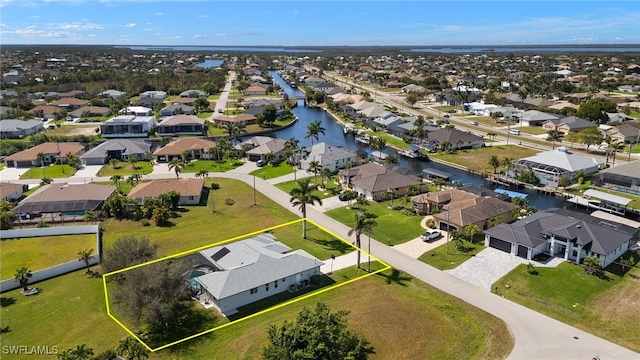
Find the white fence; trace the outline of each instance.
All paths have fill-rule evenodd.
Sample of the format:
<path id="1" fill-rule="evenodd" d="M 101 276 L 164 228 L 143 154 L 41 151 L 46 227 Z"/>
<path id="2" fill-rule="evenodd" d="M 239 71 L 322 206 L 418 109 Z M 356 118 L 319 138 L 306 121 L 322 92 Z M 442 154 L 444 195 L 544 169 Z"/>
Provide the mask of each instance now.
<path id="1" fill-rule="evenodd" d="M 14 239 L 44 236 L 87 234 L 96 233 L 96 248 L 97 253 L 92 256 L 89 262 L 90 266 L 100 263 L 100 251 L 101 247 L 99 229 L 98 225 L 85 225 L 81 226 L 57 227 L 8 230 L 0 231 L 0 239 Z M 75 260 L 63 263 L 44 269 L 32 272 L 32 276 L 29 280 L 29 284 L 31 284 L 84 268 L 86 266 L 83 261 Z M 12 278 L 0 281 L 0 293 L 18 288 L 20 284 Z"/>

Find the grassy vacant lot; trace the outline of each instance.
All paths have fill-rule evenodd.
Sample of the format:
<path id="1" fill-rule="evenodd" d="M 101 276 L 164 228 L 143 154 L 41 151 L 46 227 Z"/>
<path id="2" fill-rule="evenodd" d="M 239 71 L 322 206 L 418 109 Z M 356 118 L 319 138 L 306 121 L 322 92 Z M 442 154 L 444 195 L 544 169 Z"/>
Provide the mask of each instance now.
<path id="1" fill-rule="evenodd" d="M 122 175 L 120 176 L 135 174 L 133 173 L 144 174 L 150 174 L 153 170 L 153 166 L 147 161 L 140 161 L 136 163 L 137 169 L 134 169 L 132 165 L 127 162 L 119 162 L 116 166 L 116 168 L 110 164 L 105 165 L 98 171 L 97 176 L 107 176 Z"/>
<path id="2" fill-rule="evenodd" d="M 269 198 L 260 193 L 256 195 L 257 205 L 253 206 L 253 189 L 244 183 L 236 180 L 219 178 L 208 178 L 205 183 L 209 185 L 213 182 L 220 184 L 220 189 L 209 191 L 207 206 L 186 206 L 180 217 L 171 219 L 172 225 L 161 227 L 153 225 L 145 227 L 136 221 L 110 219 L 104 222 L 105 232 L 103 239 L 105 249 L 120 237 L 128 235 L 148 236 L 151 240 L 160 244 L 159 255 L 165 256 L 211 244 L 237 236 L 294 220 L 298 218 L 294 214 L 284 210 Z M 233 200 L 233 205 L 228 205 L 224 202 L 228 199 Z M 215 214 L 211 207 L 215 203 Z"/>
<path id="3" fill-rule="evenodd" d="M 485 126 L 495 127 L 499 128 L 506 127 L 506 124 L 499 123 L 493 118 L 489 116 L 478 116 L 471 114 L 466 114 L 468 115 L 460 116 L 470 121 L 474 121 L 480 124 L 487 125 Z"/>
<path id="4" fill-rule="evenodd" d="M 521 130 L 522 133 L 526 133 L 534 135 L 546 134 L 549 131 L 539 126 L 524 126 L 521 128 L 516 126 L 512 126 L 512 130 L 513 129 Z"/>
<path id="5" fill-rule="evenodd" d="M 185 168 L 183 168 L 181 172 L 186 173 L 197 173 L 202 169 L 206 170 L 210 172 L 224 172 L 232 170 L 244 164 L 244 161 L 227 159 L 222 162 L 211 160 L 200 160 L 190 161 Z"/>
<path id="6" fill-rule="evenodd" d="M 640 292 L 640 252 L 634 252 L 635 266 L 625 275 L 617 265 L 608 267 L 604 278 L 588 275 L 581 266 L 564 262 L 555 268 L 535 268 L 536 275 L 527 274 L 526 265 L 520 265 L 493 285 L 506 298 L 571 325 L 640 353 L 640 343 L 637 338 L 637 326 L 640 321 L 640 313 L 637 309 Z M 628 252 L 625 258 L 633 254 Z"/>
<path id="7" fill-rule="evenodd" d="M 15 270 L 23 266 L 27 267 L 33 271 L 39 270 L 65 262 L 78 259 L 77 252 L 82 249 L 96 249 L 96 238 L 95 234 L 83 234 L 79 235 L 68 235 L 35 237 L 16 239 L 8 239 L 4 238 L 0 240 L 0 279 L 5 279 L 12 278 Z"/>
<path id="8" fill-rule="evenodd" d="M 406 149 L 408 148 L 408 144 L 406 143 L 401 139 L 392 135 L 390 135 L 385 131 L 381 131 L 373 132 L 369 131 L 368 134 L 372 136 L 377 136 L 385 140 L 387 144 L 395 146 L 402 149 Z M 381 151 L 386 152 L 391 154 L 393 152 L 388 149 L 384 149 Z"/>
<path id="9" fill-rule="evenodd" d="M 393 244 L 400 244 L 418 237 L 425 230 L 419 225 L 423 217 L 417 216 L 411 216 L 403 215 L 400 211 L 388 209 L 388 201 L 378 202 L 371 201 L 367 211 L 378 216 L 376 219 L 377 225 L 373 228 L 372 237 L 384 243 L 388 240 Z M 325 214 L 342 223 L 350 227 L 354 226 L 354 210 L 343 207 L 326 212 Z M 395 205 L 399 204 L 397 200 L 393 204 Z"/>
<path id="10" fill-rule="evenodd" d="M 488 173 L 493 173 L 493 168 L 488 164 L 489 158 L 493 155 L 497 156 L 501 161 L 506 155 L 511 159 L 517 159 L 531 156 L 539 152 L 539 151 L 514 145 L 502 145 L 498 146 L 492 146 L 474 149 L 460 150 L 450 153 L 439 153 L 429 155 L 436 158 L 463 166 L 476 171 Z M 502 167 L 497 170 L 504 170 Z"/>
<path id="11" fill-rule="evenodd" d="M 258 177 L 262 177 L 264 179 L 270 179 L 279 177 L 288 174 L 293 173 L 294 171 L 293 167 L 287 164 L 284 161 L 277 164 L 269 164 L 255 170 L 248 174 L 250 175 L 254 175 Z"/>
<path id="12" fill-rule="evenodd" d="M 320 198 L 323 199 L 334 196 L 337 196 L 340 192 L 342 188 L 333 181 L 337 181 L 337 176 L 333 176 L 327 183 L 324 191 L 317 190 L 313 193 Z M 297 187 L 297 180 L 288 181 L 274 185 L 288 194 L 291 190 Z M 317 182 L 322 183 L 321 176 L 317 176 Z M 314 176 L 310 177 L 311 181 L 313 181 Z"/>
<path id="13" fill-rule="evenodd" d="M 450 239 L 448 246 L 449 250 L 447 254 L 447 245 L 446 243 L 431 250 L 419 257 L 419 260 L 441 270 L 446 270 L 453 269 L 477 254 L 485 248 L 480 235 L 475 235 L 473 243 L 468 242 L 464 242 L 460 249 L 456 249 L 455 242 Z"/>
<path id="14" fill-rule="evenodd" d="M 68 136 L 81 134 L 90 135 L 97 135 L 95 129 L 99 128 L 99 124 L 97 123 L 91 125 L 61 125 L 60 127 L 56 126 L 55 128 L 51 128 L 46 130 L 46 134 L 51 135 L 55 135 Z"/>
<path id="15" fill-rule="evenodd" d="M 42 167 L 32 167 L 19 178 L 24 179 L 41 179 L 45 176 L 49 178 L 65 178 L 70 177 L 76 173 L 77 169 L 74 168 L 68 165 L 60 164 L 53 164 L 53 165 Z"/>

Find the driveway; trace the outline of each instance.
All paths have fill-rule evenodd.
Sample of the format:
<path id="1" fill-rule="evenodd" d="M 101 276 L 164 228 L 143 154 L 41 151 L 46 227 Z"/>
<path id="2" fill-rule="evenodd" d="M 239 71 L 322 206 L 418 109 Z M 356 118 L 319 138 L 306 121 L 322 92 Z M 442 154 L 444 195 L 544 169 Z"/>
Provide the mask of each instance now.
<path id="1" fill-rule="evenodd" d="M 19 177 L 30 169 L 28 168 L 20 168 L 10 167 L 6 167 L 0 171 L 0 180 L 6 182 L 18 180 L 21 178 Z"/>
<path id="2" fill-rule="evenodd" d="M 102 167 L 104 165 L 85 165 L 82 169 L 78 170 L 71 178 L 92 178 L 96 177 L 98 172 Z"/>

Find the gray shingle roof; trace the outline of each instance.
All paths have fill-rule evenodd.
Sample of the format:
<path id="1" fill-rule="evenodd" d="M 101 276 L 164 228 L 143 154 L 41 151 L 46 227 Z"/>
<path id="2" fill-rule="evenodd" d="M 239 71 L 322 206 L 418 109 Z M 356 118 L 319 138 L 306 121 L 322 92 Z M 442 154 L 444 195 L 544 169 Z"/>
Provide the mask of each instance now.
<path id="1" fill-rule="evenodd" d="M 108 151 L 122 151 L 123 156 L 124 155 L 144 154 L 148 151 L 150 151 L 151 146 L 150 144 L 140 140 L 118 139 L 109 140 L 102 143 L 96 147 L 91 149 L 80 156 L 81 159 L 96 158 L 106 158 Z"/>
<path id="2" fill-rule="evenodd" d="M 263 234 L 252 238 L 215 247 L 201 251 L 200 254 L 220 270 L 200 276 L 195 278 L 208 292 L 218 300 L 255 288 L 320 266 L 324 263 L 302 250 L 298 250 L 287 253 L 282 253 L 290 249 L 285 245 L 276 241 L 271 234 Z M 211 257 L 219 253 L 218 260 L 213 260 Z M 224 248 L 228 250 L 218 253 Z"/>

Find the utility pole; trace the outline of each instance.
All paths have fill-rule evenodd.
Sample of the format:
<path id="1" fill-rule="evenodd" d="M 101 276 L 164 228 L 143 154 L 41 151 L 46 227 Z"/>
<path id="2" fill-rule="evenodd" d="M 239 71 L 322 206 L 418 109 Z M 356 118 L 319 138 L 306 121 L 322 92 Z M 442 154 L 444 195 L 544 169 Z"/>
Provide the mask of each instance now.
<path id="1" fill-rule="evenodd" d="M 449 210 L 447 210 L 446 218 L 447 224 L 447 228 L 446 245 L 446 253 L 449 254 L 449 234 L 450 230 L 449 221 Z"/>
<path id="2" fill-rule="evenodd" d="M 369 229 L 368 232 L 368 271 L 370 274 L 371 270 L 371 253 L 370 255 L 371 249 L 370 247 L 371 243 L 371 229 Z"/>
<path id="3" fill-rule="evenodd" d="M 253 195 L 254 201 L 253 205 L 255 206 L 257 204 L 256 201 L 256 178 L 254 174 L 253 177 Z"/>

